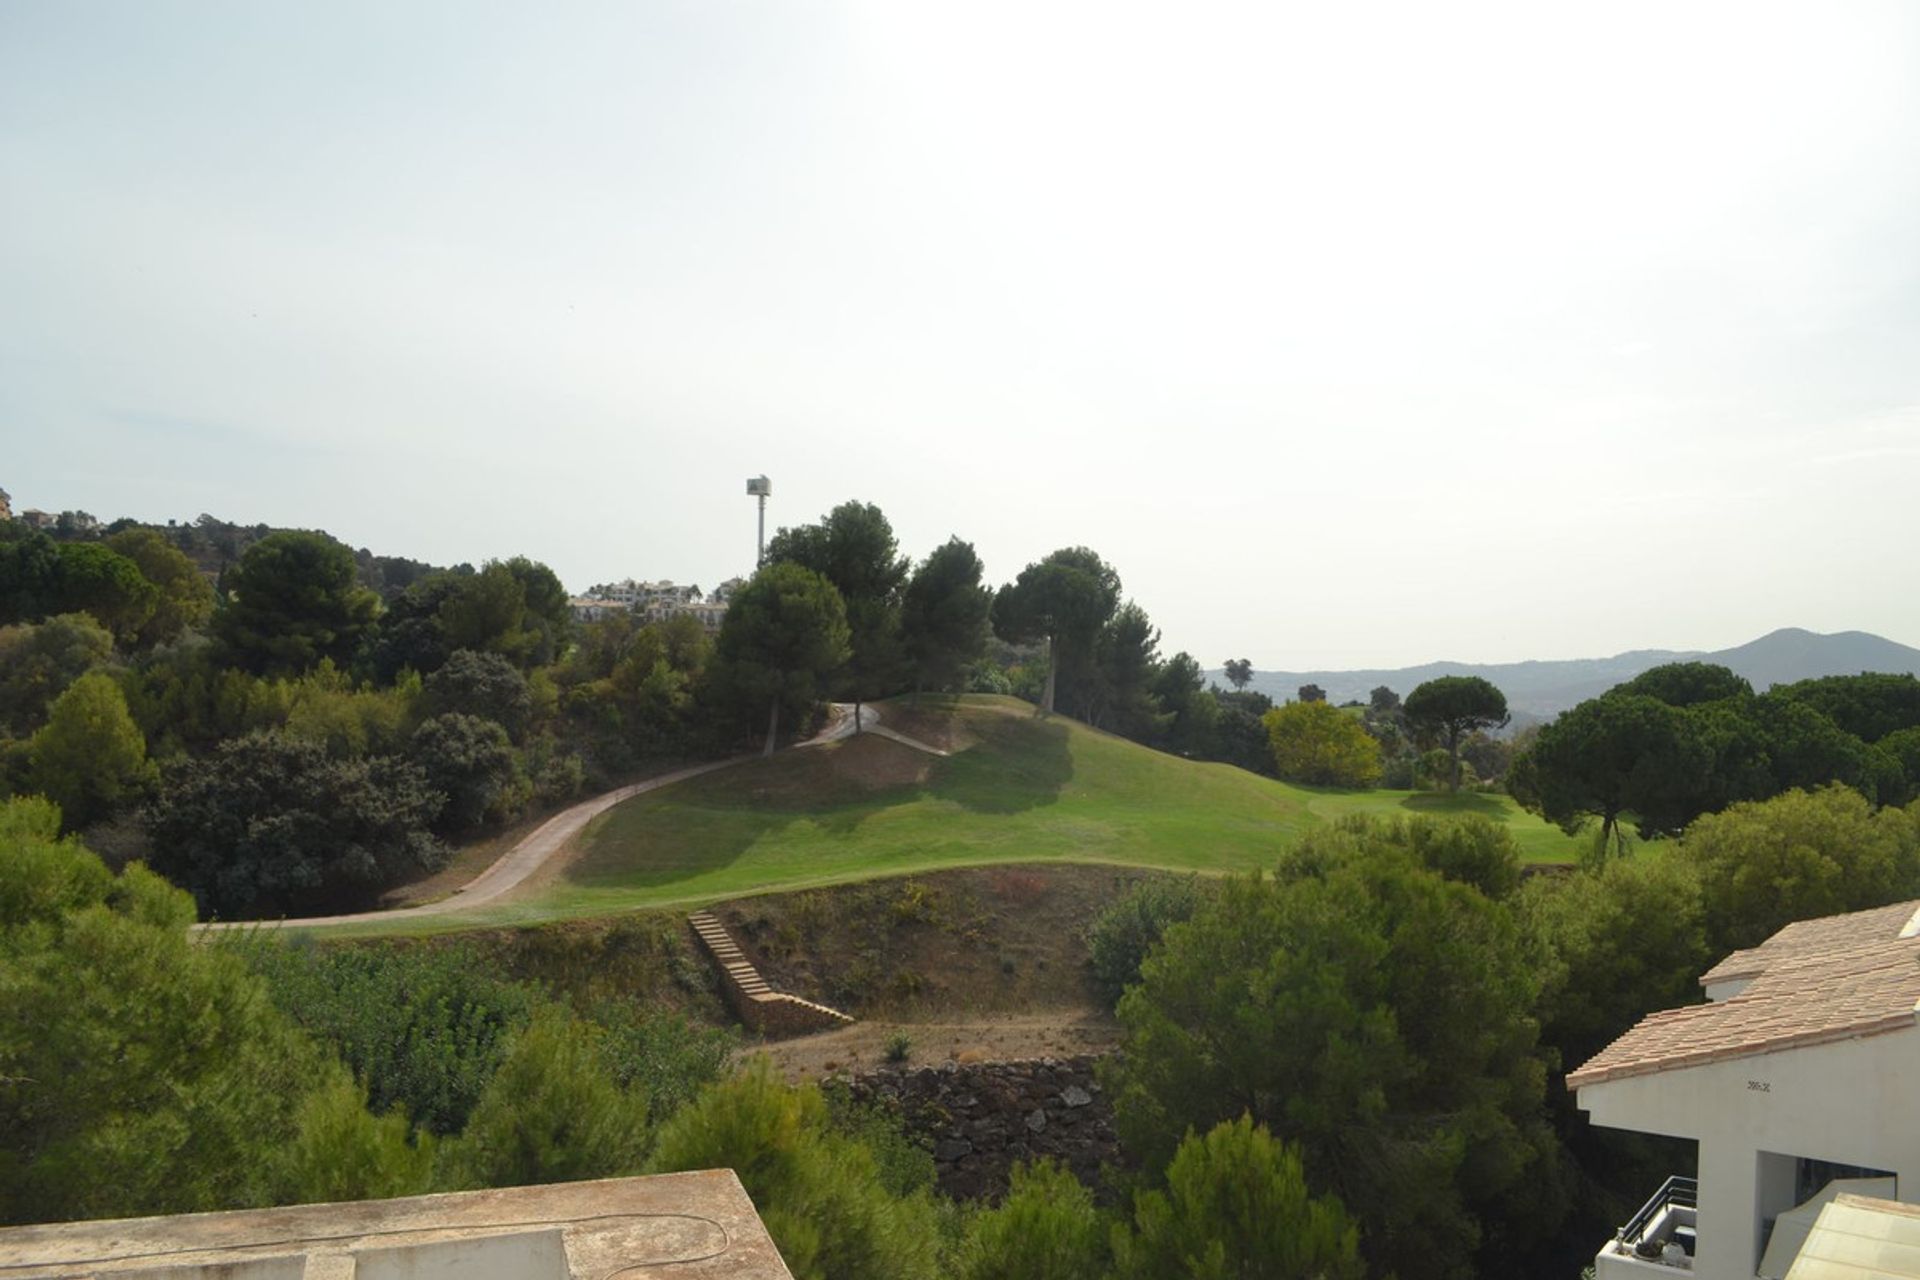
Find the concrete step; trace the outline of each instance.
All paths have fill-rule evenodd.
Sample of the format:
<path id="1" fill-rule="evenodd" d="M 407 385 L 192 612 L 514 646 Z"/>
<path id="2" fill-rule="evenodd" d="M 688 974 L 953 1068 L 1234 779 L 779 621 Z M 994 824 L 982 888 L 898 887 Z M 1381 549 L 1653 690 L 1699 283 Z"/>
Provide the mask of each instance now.
<path id="1" fill-rule="evenodd" d="M 688 920 L 698 940 L 726 981 L 740 996 L 758 1003 L 779 1002 L 804 1009 L 815 1015 L 826 1025 L 852 1024 L 856 1019 L 837 1010 L 794 995 L 775 991 L 746 956 L 719 919 L 710 912 L 703 910 L 689 914 Z"/>

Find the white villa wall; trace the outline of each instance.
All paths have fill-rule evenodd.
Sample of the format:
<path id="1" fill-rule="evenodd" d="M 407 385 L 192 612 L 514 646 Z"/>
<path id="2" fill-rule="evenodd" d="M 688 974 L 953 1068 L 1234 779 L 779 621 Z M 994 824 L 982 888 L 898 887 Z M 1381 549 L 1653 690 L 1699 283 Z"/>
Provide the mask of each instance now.
<path id="1" fill-rule="evenodd" d="M 1897 1175 L 1900 1200 L 1920 1199 L 1920 1027 L 1883 1034 L 1589 1084 L 1578 1090 L 1578 1102 L 1595 1124 L 1697 1140 L 1699 1160 L 1698 1244 L 1692 1273 L 1703 1280 L 1752 1280 L 1758 1262 L 1762 1219 L 1792 1206 L 1792 1180 L 1777 1161 L 1762 1161 L 1762 1152 L 1884 1169 Z"/>

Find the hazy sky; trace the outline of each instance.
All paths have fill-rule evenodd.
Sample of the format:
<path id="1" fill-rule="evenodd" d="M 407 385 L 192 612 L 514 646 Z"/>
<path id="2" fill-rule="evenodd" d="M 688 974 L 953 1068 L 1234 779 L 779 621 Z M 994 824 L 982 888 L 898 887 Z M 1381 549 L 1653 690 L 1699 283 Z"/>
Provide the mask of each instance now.
<path id="1" fill-rule="evenodd" d="M 1633 647 L 1720 648 L 1781 625 L 1870 630 L 1920 644 L 1920 4 L 1129 5 L 694 3 L 593 5 L 0 0 L 0 481 L 21 507 L 323 527 L 354 545 L 441 562 L 531 554 L 576 588 L 627 575 L 712 583 L 751 567 L 754 516 L 744 477 L 773 477 L 772 524 L 807 522 L 850 496 L 881 504 L 916 558 L 954 532 L 974 541 L 996 583 L 1058 546 L 1084 542 L 1108 557 L 1174 649 L 1289 668 L 1596 655 Z"/>

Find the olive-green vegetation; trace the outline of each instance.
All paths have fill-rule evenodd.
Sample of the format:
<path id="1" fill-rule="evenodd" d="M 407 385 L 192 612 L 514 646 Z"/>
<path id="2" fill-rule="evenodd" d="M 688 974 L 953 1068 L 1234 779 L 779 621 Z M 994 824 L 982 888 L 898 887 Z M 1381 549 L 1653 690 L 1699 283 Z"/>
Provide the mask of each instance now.
<path id="1" fill-rule="evenodd" d="M 1188 1135 L 1176 1149 L 1165 1171 L 1165 1190 L 1149 1189 L 1136 1193 L 1132 1224 L 1113 1233 L 1117 1276 L 1130 1280 L 1183 1276 L 1199 1280 L 1232 1280 L 1237 1277 L 1270 1277 L 1274 1280 L 1360 1280 L 1366 1273 L 1359 1253 L 1357 1228 L 1337 1197 L 1311 1193 L 1299 1155 L 1244 1113 L 1239 1119 L 1214 1126 L 1202 1136 Z"/>
<path id="2" fill-rule="evenodd" d="M 1371 1262 L 1382 1272 L 1460 1277 L 1500 1274 L 1503 1262 L 1539 1244 L 1530 1222 L 1550 1230 L 1562 1210 L 1557 1148 L 1543 1108 L 1546 1069 L 1533 1012 L 1538 991 L 1534 957 L 1505 903 L 1430 866 L 1422 851 L 1431 844 L 1403 826 L 1360 821 L 1306 837 L 1269 877 L 1232 878 L 1186 922 L 1171 925 L 1118 1006 L 1126 1046 L 1107 1068 L 1123 1142 L 1152 1167 L 1170 1159 L 1182 1136 L 1246 1114 L 1300 1151 L 1312 1186 L 1334 1191 L 1356 1217 Z M 1477 834 L 1494 858 L 1456 860 L 1467 866 L 1516 856 L 1501 833 L 1488 823 Z"/>
<path id="3" fill-rule="evenodd" d="M 144 739 L 132 719 L 118 685 L 104 673 L 92 672 L 78 678 L 52 702 L 47 723 L 36 732 L 27 745 L 31 763 L 27 776 L 27 788 L 51 799 L 82 825 L 110 813 L 129 798 L 142 794 L 153 774 Z"/>
<path id="4" fill-rule="evenodd" d="M 649 1168 L 658 1172 L 731 1167 L 753 1200 L 790 1270 L 801 1280 L 838 1280 L 842 1277 L 931 1278 L 937 1274 L 942 1241 L 939 1210 L 925 1189 L 896 1195 L 886 1186 L 873 1151 L 859 1140 L 833 1130 L 827 1104 L 816 1085 L 785 1086 L 762 1059 L 736 1078 L 708 1090 L 663 1126 Z"/>
<path id="5" fill-rule="evenodd" d="M 1261 718 L 1275 757 L 1275 772 L 1283 781 L 1328 787 L 1361 788 L 1372 786 L 1381 776 L 1380 750 L 1376 741 L 1358 721 L 1321 699 L 1304 700 L 1273 708 Z"/>
<path id="6" fill-rule="evenodd" d="M 776 561 L 757 575 L 732 598 L 715 648 L 719 684 L 744 706 L 769 708 L 763 751 L 770 756 L 776 747 L 783 706 L 797 711 L 810 706 L 828 689 L 824 680 L 848 661 L 851 654 L 847 613 L 839 592 L 822 574 L 791 561 Z"/>
<path id="7" fill-rule="evenodd" d="M 723 733 L 694 698 L 712 645 L 693 619 L 646 627 L 627 617 L 588 630 L 576 647 L 566 592 L 550 569 L 521 557 L 449 570 L 352 551 L 320 532 L 235 528 L 207 518 L 191 526 L 146 527 L 115 521 L 103 538 L 92 521 L 63 521 L 55 538 L 0 521 L 0 637 L 0 789 L 52 796 L 70 825 L 109 839 L 116 858 L 152 857 L 207 909 L 230 915 L 370 905 L 381 890 L 440 864 L 440 838 L 467 839 L 668 761 L 711 753 Z M 208 577 L 209 559 L 222 569 L 219 592 Z"/>
<path id="8" fill-rule="evenodd" d="M 466 949 L 422 950 L 353 947 L 324 948 L 260 938 L 247 949 L 249 964 L 266 980 L 274 1002 L 308 1033 L 329 1044 L 366 1086 L 372 1107 L 382 1113 L 398 1107 L 414 1126 L 441 1137 L 461 1132 L 516 1032 L 525 1026 L 536 1002 L 526 987 L 492 977 Z"/>
<path id="9" fill-rule="evenodd" d="M 902 622 L 903 593 L 911 566 L 909 560 L 901 555 L 889 521 L 876 505 L 854 501 L 841 504 L 815 525 L 779 530 L 766 551 L 770 563 L 790 562 L 821 576 L 840 594 L 848 629 L 845 655 L 827 679 L 839 698 L 853 702 L 857 721 L 863 702 L 899 691 L 905 678 L 906 655 Z"/>
<path id="10" fill-rule="evenodd" d="M 1141 965 L 1170 925 L 1188 920 L 1201 906 L 1209 887 L 1196 876 L 1160 878 L 1144 881 L 1109 905 L 1094 922 L 1087 934 L 1089 960 L 1097 988 L 1108 1003 L 1116 1003 L 1127 987 L 1138 981 Z"/>
<path id="11" fill-rule="evenodd" d="M 962 1280 L 1156 1280 L 1167 1276 L 1197 1280 L 1357 1280 L 1366 1274 L 1358 1246 L 1358 1232 L 1338 1198 L 1311 1193 L 1298 1155 L 1247 1116 L 1186 1137 L 1165 1170 L 1164 1186 L 1138 1189 L 1129 1211 L 1102 1212 L 1087 1189 L 1057 1165 L 1043 1161 L 1015 1169 L 1009 1193 L 999 1206 L 976 1213 L 967 1224 L 953 1263 Z"/>
<path id="12" fill-rule="evenodd" d="M 960 1280 L 1102 1280 L 1111 1273 L 1111 1223 L 1096 1206 L 1092 1194 L 1071 1173 L 1052 1161 L 1042 1160 L 1014 1168 L 1008 1193 L 999 1205 L 978 1214 L 970 1222 L 956 1259 Z"/>
<path id="13" fill-rule="evenodd" d="M 0 1223 L 182 1212 L 623 1175 L 654 1169 L 738 1167 L 797 1276 L 872 1279 L 935 1274 L 933 1262 L 950 1233 L 927 1191 L 932 1162 L 876 1116 L 831 1114 L 817 1090 L 786 1087 L 763 1066 L 723 1083 L 725 1037 L 683 1025 L 663 1032 L 660 1015 L 588 1018 L 546 994 L 482 976 L 461 952 L 422 949 L 333 951 L 240 934 L 206 946 L 191 940 L 192 901 L 138 864 L 116 876 L 73 838 L 60 839 L 60 814 L 40 799 L 0 802 L 0 1133 Z"/>
<path id="14" fill-rule="evenodd" d="M 267 1203 L 297 1196 L 310 1184 L 353 1195 L 396 1190 L 392 1166 L 361 1158 L 388 1143 L 393 1131 L 360 1106 L 349 1074 L 278 1012 L 237 948 L 193 945 L 186 932 L 194 914 L 192 900 L 137 864 L 116 877 L 82 845 L 58 838 L 60 815 L 45 801 L 15 800 L 0 804 L 0 1133 L 0 1220 L 12 1222 L 173 1212 Z"/>
<path id="15" fill-rule="evenodd" d="M 1696 820 L 1681 839 L 1681 853 L 1703 881 L 1707 937 L 1716 954 L 1757 945 L 1784 925 L 1796 920 L 1867 908 L 1920 895 L 1920 806 L 1874 808 L 1855 790 L 1835 784 L 1811 793 L 1795 790 L 1762 802 L 1745 802 Z"/>
<path id="16" fill-rule="evenodd" d="M 1460 749 L 1465 736 L 1477 730 L 1504 727 L 1509 721 L 1506 700 L 1501 691 L 1483 678 L 1472 676 L 1445 676 L 1423 683 L 1408 694 L 1404 704 L 1405 716 L 1415 727 L 1440 740 L 1448 751 L 1450 770 L 1449 789 L 1457 790 L 1460 783 Z"/>
<path id="17" fill-rule="evenodd" d="M 1920 764 L 1911 735 L 1920 727 L 1920 680 L 1913 676 L 1867 674 L 1810 680 L 1755 694 L 1747 682 L 1725 668 L 1698 662 L 1660 666 L 1573 708 L 1545 727 L 1514 762 L 1508 789 L 1529 808 L 1570 831 L 1592 831 L 1592 856 L 1603 858 L 1624 849 L 1629 826 L 1644 838 L 1676 834 L 1698 817 L 1737 803 L 1838 782 L 1854 789 L 1868 802 L 1898 806 L 1913 798 L 1920 786 L 1910 767 Z"/>

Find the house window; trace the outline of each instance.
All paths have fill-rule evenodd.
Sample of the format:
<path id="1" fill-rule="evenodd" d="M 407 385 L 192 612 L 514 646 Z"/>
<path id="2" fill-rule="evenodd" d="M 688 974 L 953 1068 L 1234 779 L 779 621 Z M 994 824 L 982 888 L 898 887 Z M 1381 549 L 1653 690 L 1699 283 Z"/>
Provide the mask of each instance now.
<path id="1" fill-rule="evenodd" d="M 1795 1203 L 1800 1204 L 1811 1198 L 1833 1181 L 1839 1179 L 1872 1178 L 1897 1178 L 1894 1172 L 1836 1162 L 1802 1157 L 1796 1160 Z"/>

